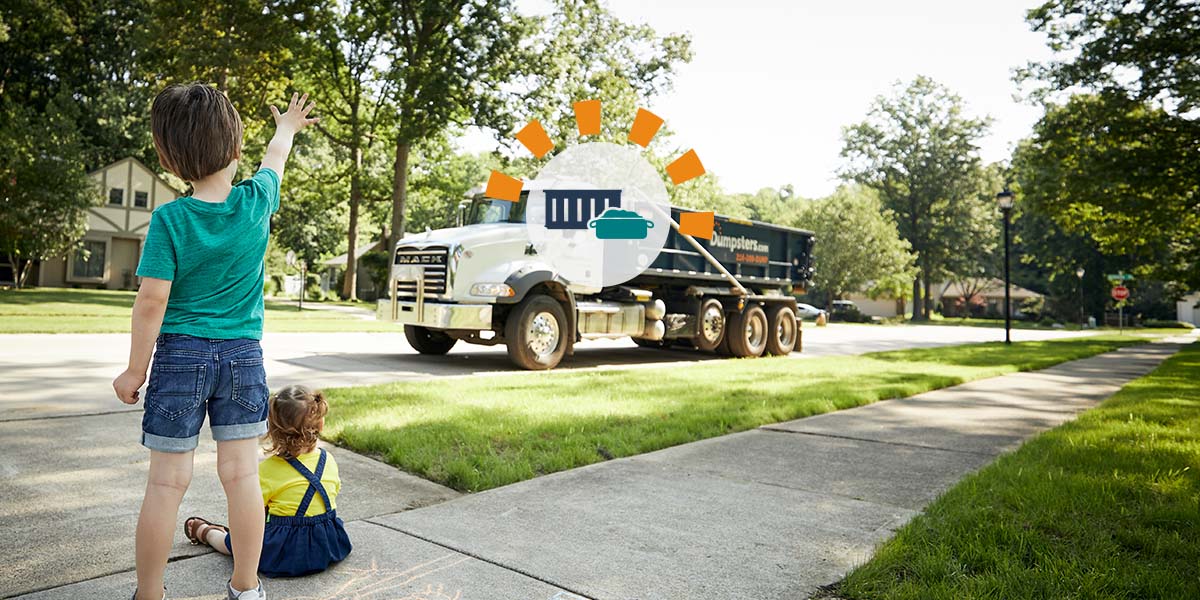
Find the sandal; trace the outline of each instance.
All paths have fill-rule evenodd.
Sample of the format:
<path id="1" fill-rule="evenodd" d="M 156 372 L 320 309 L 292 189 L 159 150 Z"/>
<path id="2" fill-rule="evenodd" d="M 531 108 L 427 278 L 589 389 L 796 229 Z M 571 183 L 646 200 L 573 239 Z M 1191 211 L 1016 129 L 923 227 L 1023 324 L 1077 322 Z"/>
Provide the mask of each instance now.
<path id="1" fill-rule="evenodd" d="M 184 527 L 184 532 L 189 541 L 193 545 L 208 545 L 207 541 L 207 535 L 210 530 L 215 529 L 219 529 L 228 534 L 228 526 L 212 523 L 202 518 L 193 516 L 185 520 Z"/>

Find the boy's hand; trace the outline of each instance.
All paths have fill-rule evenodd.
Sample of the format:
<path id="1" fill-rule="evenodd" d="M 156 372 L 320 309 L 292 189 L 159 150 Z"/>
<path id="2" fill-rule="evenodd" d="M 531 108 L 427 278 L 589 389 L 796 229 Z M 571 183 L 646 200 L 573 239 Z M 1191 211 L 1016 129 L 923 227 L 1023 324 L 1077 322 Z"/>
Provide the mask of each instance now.
<path id="1" fill-rule="evenodd" d="M 294 92 L 286 112 L 282 113 L 273 105 L 269 106 L 278 130 L 286 130 L 293 133 L 298 132 L 308 126 L 319 122 L 320 118 L 308 118 L 308 114 L 315 108 L 315 102 L 305 105 L 308 99 L 308 93 L 301 96 Z"/>
<path id="2" fill-rule="evenodd" d="M 139 390 L 146 380 L 146 374 L 126 370 L 113 381 L 113 387 L 119 399 L 126 404 L 135 404 L 139 398 Z"/>

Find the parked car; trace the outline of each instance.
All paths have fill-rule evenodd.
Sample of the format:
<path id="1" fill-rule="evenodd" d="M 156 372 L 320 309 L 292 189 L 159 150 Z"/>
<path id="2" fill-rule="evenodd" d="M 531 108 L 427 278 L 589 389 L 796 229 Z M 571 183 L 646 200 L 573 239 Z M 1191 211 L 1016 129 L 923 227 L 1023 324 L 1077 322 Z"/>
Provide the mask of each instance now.
<path id="1" fill-rule="evenodd" d="M 832 321 L 855 322 L 866 322 L 870 321 L 870 317 L 864 315 L 855 303 L 849 300 L 835 300 L 831 302 L 830 311 L 830 316 Z"/>
<path id="2" fill-rule="evenodd" d="M 817 308 L 809 304 L 801 303 L 797 303 L 797 316 L 802 319 L 817 319 L 820 315 L 825 313 L 825 311 Z"/>

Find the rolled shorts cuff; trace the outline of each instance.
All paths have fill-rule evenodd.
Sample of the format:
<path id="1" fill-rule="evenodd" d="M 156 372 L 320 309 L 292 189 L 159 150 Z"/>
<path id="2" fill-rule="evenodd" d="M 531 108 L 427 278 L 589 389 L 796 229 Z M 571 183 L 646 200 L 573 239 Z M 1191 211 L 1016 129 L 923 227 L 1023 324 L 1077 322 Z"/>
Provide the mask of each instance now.
<path id="1" fill-rule="evenodd" d="M 169 453 L 183 453 L 195 450 L 198 445 L 199 434 L 183 438 L 179 438 L 160 436 L 148 433 L 143 430 L 142 437 L 142 445 L 151 450 Z"/>
<path id="2" fill-rule="evenodd" d="M 223 425 L 211 425 L 212 436 L 215 441 L 230 441 L 260 437 L 267 433 L 267 420 L 254 423 Z"/>

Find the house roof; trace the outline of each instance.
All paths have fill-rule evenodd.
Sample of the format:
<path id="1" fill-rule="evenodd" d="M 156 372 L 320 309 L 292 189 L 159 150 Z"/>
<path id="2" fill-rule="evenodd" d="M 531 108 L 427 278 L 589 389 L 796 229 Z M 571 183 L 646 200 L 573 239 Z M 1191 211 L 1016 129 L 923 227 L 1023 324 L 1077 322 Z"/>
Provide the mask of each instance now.
<path id="1" fill-rule="evenodd" d="M 941 290 L 940 297 L 963 298 L 972 287 L 979 287 L 975 293 L 985 298 L 1002 298 L 1004 294 L 1004 284 L 1002 280 L 993 278 L 985 282 L 980 286 L 968 285 L 964 288 L 961 282 L 949 282 L 940 284 L 931 289 Z M 1010 296 L 1014 299 L 1038 298 L 1042 295 L 1017 285 L 1013 284 L 1010 287 Z"/>
<path id="2" fill-rule="evenodd" d="M 155 178 L 169 189 L 181 195 L 187 191 L 180 189 L 173 183 L 158 173 L 151 169 L 135 157 L 130 156 L 119 160 L 94 170 L 88 173 L 89 176 L 96 174 L 126 162 L 132 162 Z"/>
<path id="3" fill-rule="evenodd" d="M 355 251 L 355 256 L 356 260 L 365 254 L 378 248 L 383 243 L 377 240 L 371 243 L 359 246 Z M 348 252 L 326 260 L 323 264 L 330 266 L 346 266 L 347 262 Z"/>

